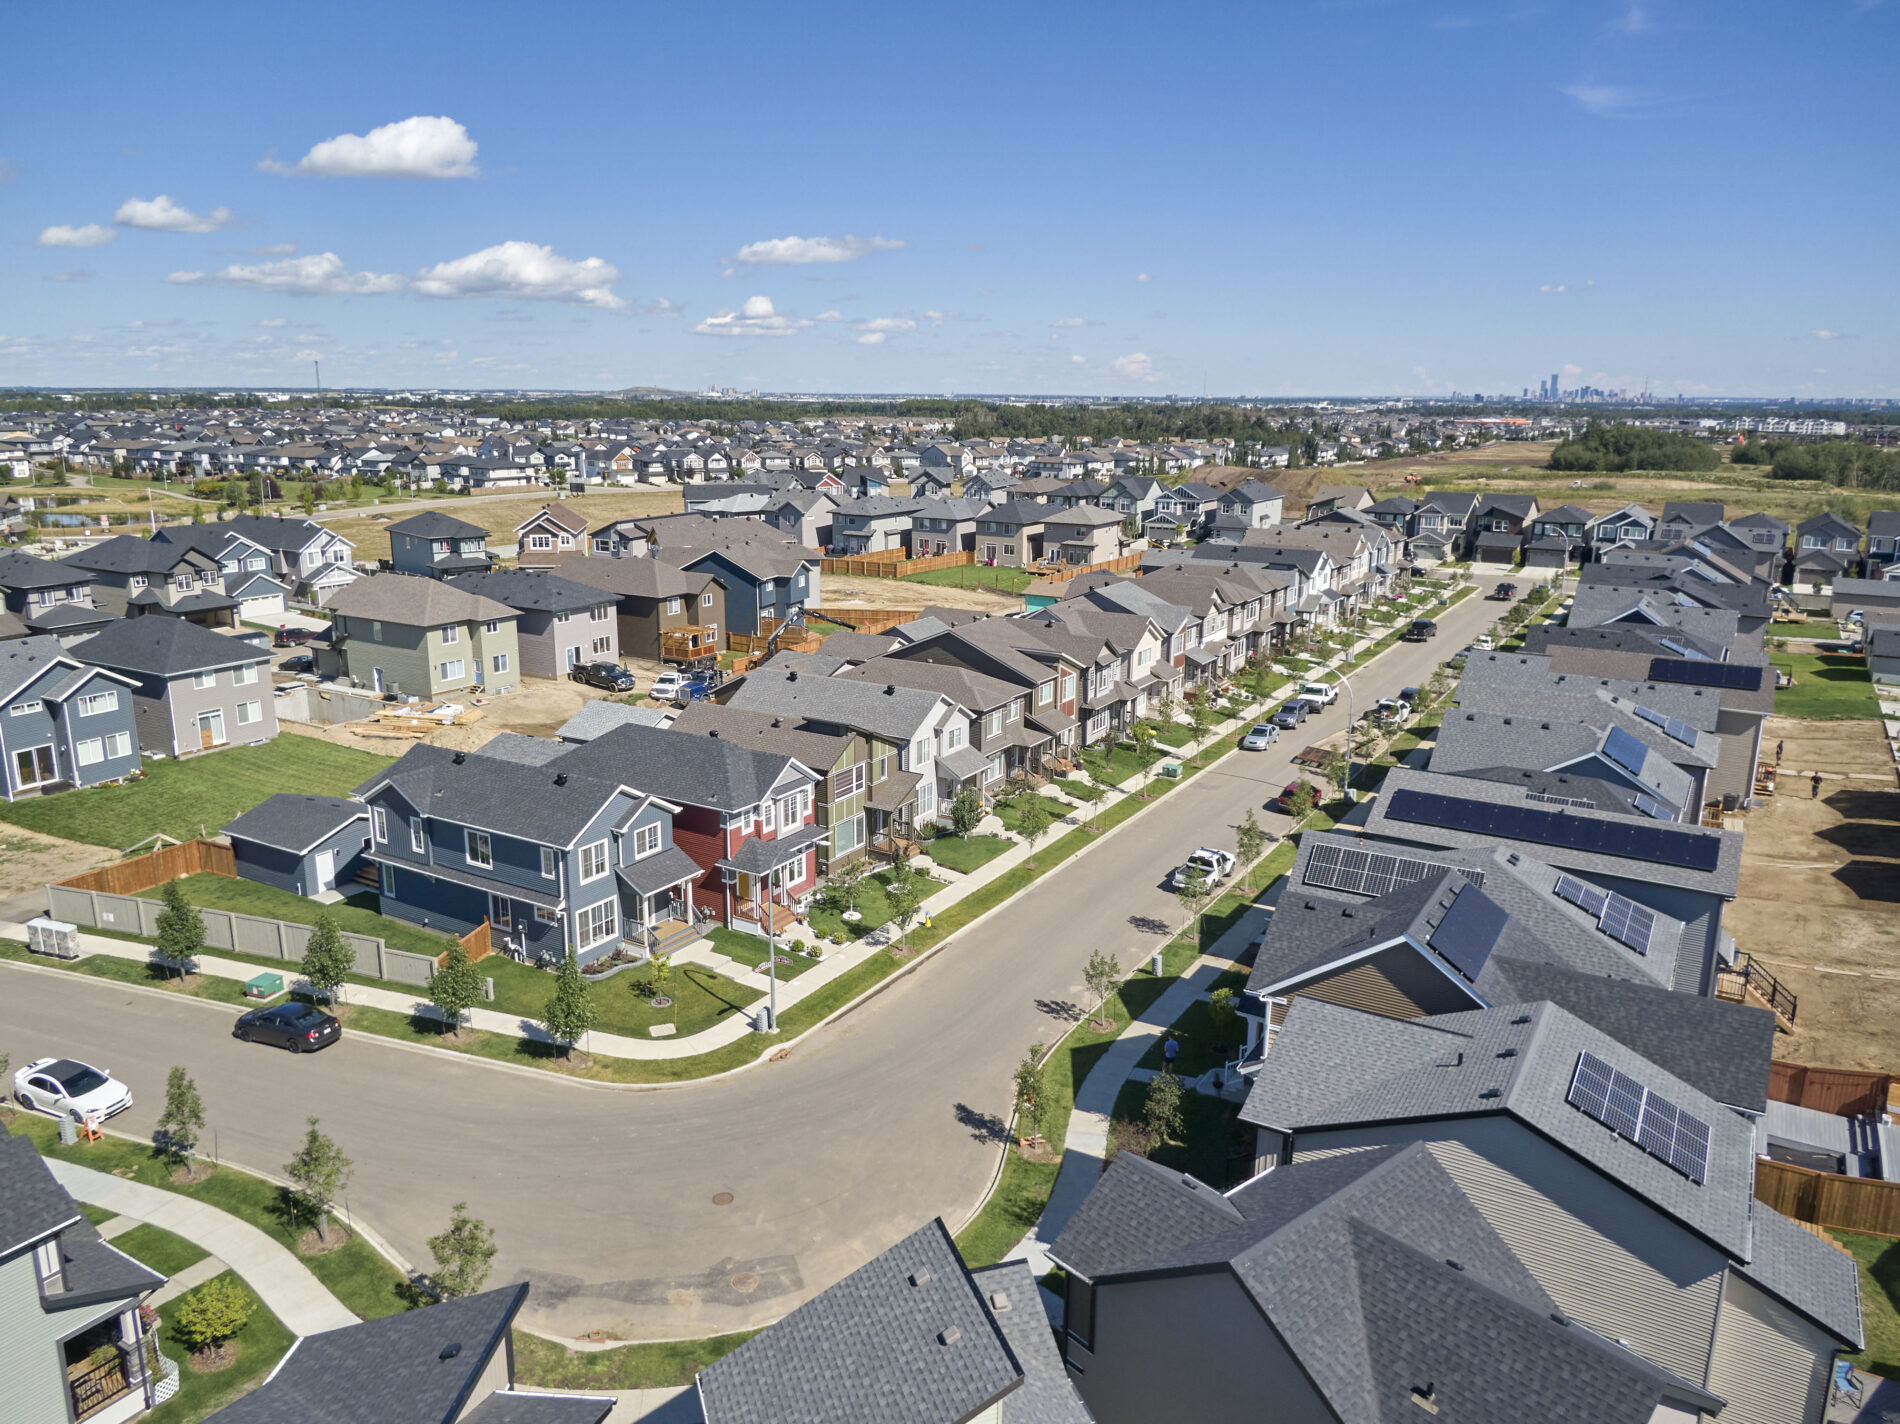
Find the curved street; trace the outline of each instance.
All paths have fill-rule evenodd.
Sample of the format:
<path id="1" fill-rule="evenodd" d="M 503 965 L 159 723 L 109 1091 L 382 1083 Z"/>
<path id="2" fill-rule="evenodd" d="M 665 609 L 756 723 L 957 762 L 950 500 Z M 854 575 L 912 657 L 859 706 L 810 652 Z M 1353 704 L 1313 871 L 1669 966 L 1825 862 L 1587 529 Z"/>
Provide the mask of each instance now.
<path id="1" fill-rule="evenodd" d="M 500 1248 L 492 1279 L 534 1282 L 522 1324 L 560 1338 L 598 1329 L 620 1338 L 691 1338 L 766 1324 L 937 1214 L 957 1228 L 981 1200 L 995 1170 L 1012 1069 L 1030 1042 L 1054 1040 L 1083 1005 L 1082 964 L 1099 947 L 1134 965 L 1163 942 L 1139 922 L 1180 923 L 1180 907 L 1159 883 L 1199 843 L 1232 846 L 1231 826 L 1287 783 L 1290 752 L 1345 725 L 1346 700 L 1267 754 L 1238 754 L 1181 786 L 1108 839 L 1065 863 L 979 928 L 783 1058 L 721 1080 L 650 1089 L 602 1088 L 485 1065 L 358 1035 L 313 1058 L 273 1054 L 228 1038 L 229 1011 L 77 977 L 9 970 L 0 981 L 0 1030 L 16 1064 L 53 1051 L 91 1059 L 133 1084 L 141 1101 L 114 1126 L 147 1132 L 157 1116 L 167 1067 L 182 1062 L 195 1074 L 222 1159 L 276 1174 L 315 1113 L 356 1164 L 346 1203 L 416 1263 L 458 1199 L 495 1228 Z M 1499 614 L 1480 594 L 1443 613 L 1435 642 L 1398 645 L 1353 678 L 1359 708 L 1427 675 Z M 1284 819 L 1265 811 L 1261 825 L 1278 832 Z"/>

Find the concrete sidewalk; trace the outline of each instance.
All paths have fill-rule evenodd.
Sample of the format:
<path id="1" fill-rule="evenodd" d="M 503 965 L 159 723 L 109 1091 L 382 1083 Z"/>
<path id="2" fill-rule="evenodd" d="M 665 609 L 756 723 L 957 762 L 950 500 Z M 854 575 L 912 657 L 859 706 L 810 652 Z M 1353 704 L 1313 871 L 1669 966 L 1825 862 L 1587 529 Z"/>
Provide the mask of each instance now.
<path id="1" fill-rule="evenodd" d="M 257 1228 L 231 1214 L 191 1198 L 53 1158 L 43 1159 L 57 1181 L 76 1199 L 163 1228 L 199 1246 L 234 1270 L 294 1335 L 302 1336 L 355 1323 L 358 1318 L 344 1307 L 291 1252 Z"/>

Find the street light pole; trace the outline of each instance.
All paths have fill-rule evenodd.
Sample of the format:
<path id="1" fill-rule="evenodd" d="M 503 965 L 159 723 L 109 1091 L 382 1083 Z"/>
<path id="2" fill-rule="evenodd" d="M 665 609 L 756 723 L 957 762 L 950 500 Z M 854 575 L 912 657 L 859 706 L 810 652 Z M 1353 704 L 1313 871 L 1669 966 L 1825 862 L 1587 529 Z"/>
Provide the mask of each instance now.
<path id="1" fill-rule="evenodd" d="M 770 872 L 768 872 L 765 909 L 768 932 L 768 971 L 769 991 L 768 1006 L 766 1011 L 767 1031 L 777 1032 L 776 993 L 776 933 L 771 896 Z"/>
<path id="2" fill-rule="evenodd" d="M 1353 768 L 1352 739 L 1355 716 L 1355 702 L 1354 693 L 1349 680 L 1342 672 L 1339 676 L 1340 683 L 1345 687 L 1348 699 L 1348 722 L 1345 741 L 1345 773 L 1342 788 L 1342 797 L 1350 804 L 1354 798 L 1351 785 Z"/>

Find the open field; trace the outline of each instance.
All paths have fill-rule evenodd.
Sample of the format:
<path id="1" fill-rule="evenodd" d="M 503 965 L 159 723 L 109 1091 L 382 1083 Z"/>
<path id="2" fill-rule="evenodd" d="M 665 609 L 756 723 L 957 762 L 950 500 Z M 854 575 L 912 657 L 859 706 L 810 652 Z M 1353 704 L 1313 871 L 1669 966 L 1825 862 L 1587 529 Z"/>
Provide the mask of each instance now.
<path id="1" fill-rule="evenodd" d="M 554 500 L 553 491 L 545 489 L 527 492 L 426 500 L 411 507 L 396 505 L 320 516 L 320 521 L 354 543 L 356 560 L 370 560 L 390 557 L 386 526 L 424 510 L 435 510 L 486 528 L 494 544 L 512 546 L 512 529 L 537 510 Z M 591 526 L 636 516 L 676 513 L 683 509 L 683 498 L 677 487 L 588 493 L 565 501 L 584 514 Z"/>
<path id="2" fill-rule="evenodd" d="M 515 691 L 481 699 L 481 720 L 462 726 L 446 726 L 429 731 L 421 738 L 372 736 L 354 729 L 360 724 L 321 725 L 283 722 L 286 733 L 387 757 L 399 756 L 417 740 L 456 750 L 475 751 L 501 732 L 550 737 L 585 703 L 605 696 L 601 691 L 567 679 L 524 678 Z M 658 665 L 625 658 L 621 661 L 640 678 L 643 692 L 659 669 Z"/>
<path id="3" fill-rule="evenodd" d="M 1755 956 L 1798 996 L 1797 1033 L 1779 1037 L 1775 1056 L 1805 1063 L 1885 1071 L 1900 1063 L 1900 931 L 1892 911 L 1900 899 L 1900 791 L 1878 721 L 1801 721 L 1771 717 L 1763 734 L 1764 759 L 1771 760 L 1776 741 L 1785 741 L 1780 792 L 1748 814 L 1740 893 L 1723 920 L 1741 950 Z M 1825 776 L 1820 796 L 1811 800 L 1809 775 L 1818 769 Z"/>

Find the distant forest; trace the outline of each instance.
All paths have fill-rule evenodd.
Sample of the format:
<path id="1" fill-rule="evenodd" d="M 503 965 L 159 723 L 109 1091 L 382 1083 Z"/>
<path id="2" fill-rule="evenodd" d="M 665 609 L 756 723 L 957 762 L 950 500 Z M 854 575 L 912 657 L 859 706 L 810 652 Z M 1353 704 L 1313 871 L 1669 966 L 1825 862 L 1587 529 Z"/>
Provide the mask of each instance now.
<path id="1" fill-rule="evenodd" d="M 1563 441 L 1554 448 L 1548 462 L 1550 469 L 1569 472 L 1706 471 L 1717 469 L 1722 459 L 1718 449 L 1694 437 L 1619 424 L 1591 423 L 1581 435 Z"/>
<path id="2" fill-rule="evenodd" d="M 1809 443 L 1754 439 L 1732 451 L 1731 460 L 1736 465 L 1769 466 L 1773 479 L 1814 480 L 1845 487 L 1887 491 L 1900 489 L 1900 451 L 1840 440 Z"/>

